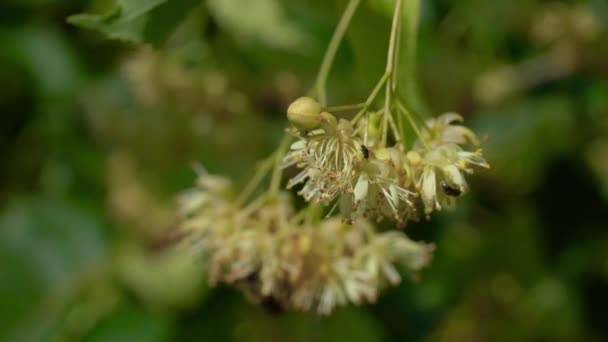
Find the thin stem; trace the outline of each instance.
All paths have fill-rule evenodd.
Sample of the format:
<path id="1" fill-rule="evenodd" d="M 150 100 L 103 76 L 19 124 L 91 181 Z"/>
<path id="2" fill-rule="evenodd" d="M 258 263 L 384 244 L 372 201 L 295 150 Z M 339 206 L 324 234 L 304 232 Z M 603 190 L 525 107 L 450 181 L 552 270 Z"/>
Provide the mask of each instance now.
<path id="1" fill-rule="evenodd" d="M 430 132 L 430 131 L 426 124 L 426 121 L 417 111 L 413 110 L 409 110 L 407 111 L 411 114 L 413 119 L 418 121 L 419 125 L 421 126 L 424 131 Z M 398 94 L 397 95 L 399 99 L 397 100 L 400 101 L 402 105 L 405 109 L 405 104 L 403 103 L 408 104 L 403 97 Z"/>
<path id="2" fill-rule="evenodd" d="M 365 111 L 366 121 L 366 128 L 365 135 L 367 135 L 369 130 L 370 114 L 370 113 L 368 110 L 366 113 Z M 363 128 L 362 126 L 357 126 L 354 131 L 353 134 L 353 136 L 355 136 L 359 134 Z M 377 114 L 382 112 L 382 110 L 375 112 L 373 112 L 373 114 Z M 367 137 L 365 137 L 364 144 L 368 145 L 367 144 Z"/>
<path id="3" fill-rule="evenodd" d="M 391 80 L 394 76 L 394 71 L 395 59 L 396 55 L 395 53 L 397 46 L 397 41 L 398 31 L 400 27 L 400 23 L 402 16 L 401 14 L 402 0 L 397 0 L 395 5 L 395 9 L 393 15 L 391 30 L 390 35 L 389 45 L 387 57 L 386 72 L 391 74 Z"/>
<path id="4" fill-rule="evenodd" d="M 399 119 L 399 117 L 396 118 L 398 119 L 397 122 L 398 126 L 399 134 L 402 139 L 401 144 L 402 142 L 403 147 L 406 148 L 407 141 L 405 132 L 404 127 L 403 120 Z"/>
<path id="5" fill-rule="evenodd" d="M 401 138 L 398 130 L 394 120 L 392 114 L 389 114 L 388 116 L 388 120 L 393 134 L 395 137 L 396 142 L 399 143 L 401 142 Z"/>
<path id="6" fill-rule="evenodd" d="M 287 151 L 291 137 L 289 134 L 284 134 L 283 138 L 280 143 L 275 153 L 274 158 L 274 166 L 270 185 L 269 196 L 271 199 L 275 199 L 278 195 L 280 189 L 281 175 L 281 162 L 283 157 Z"/>
<path id="7" fill-rule="evenodd" d="M 301 220 L 305 218 L 306 212 L 306 208 L 302 209 L 289 219 L 289 222 L 292 224 L 296 224 L 300 222 Z"/>
<path id="8" fill-rule="evenodd" d="M 369 116 L 369 111 L 367 111 L 365 112 L 366 116 L 365 126 L 364 139 L 364 145 L 368 146 L 369 125 L 370 127 Z"/>
<path id="9" fill-rule="evenodd" d="M 422 143 L 427 151 L 431 149 L 423 135 L 421 133 L 411 114 L 403 105 L 400 101 L 397 101 L 397 104 L 402 113 L 403 113 L 408 120 L 410 124 L 414 130 L 419 139 Z"/>
<path id="10" fill-rule="evenodd" d="M 372 92 L 368 98 L 365 102 L 366 106 L 370 106 L 382 87 L 388 79 L 391 73 L 387 72 L 381 77 L 381 78 L 377 85 L 375 87 Z"/>
<path id="11" fill-rule="evenodd" d="M 394 59 L 395 61 L 399 61 L 401 43 L 402 23 L 402 19 L 398 20 L 398 24 L 396 36 L 396 45 L 394 53 Z M 395 92 L 396 90 L 397 82 L 398 78 L 393 76 L 392 81 L 392 85 L 391 83 L 392 91 Z M 394 75 L 398 75 L 398 68 L 399 64 L 398 62 L 394 64 L 393 71 Z M 401 11 L 401 9 L 398 10 Z"/>
<path id="12" fill-rule="evenodd" d="M 360 3 L 360 0 L 350 0 L 341 18 L 331 39 L 321 64 L 317 77 L 314 90 L 318 96 L 319 102 L 323 107 L 327 104 L 326 85 L 328 76 L 340 43 L 343 38 L 353 16 Z"/>
<path id="13" fill-rule="evenodd" d="M 274 152 L 273 154 L 261 162 L 260 162 L 254 175 L 247 184 L 237 198 L 236 201 L 237 206 L 243 205 L 247 200 L 247 199 L 259 185 L 268 173 L 269 172 L 274 161 Z"/>
<path id="14" fill-rule="evenodd" d="M 426 123 L 426 120 L 422 118 L 420 114 L 417 112 L 413 110 L 410 110 L 409 113 L 411 113 L 414 119 L 417 120 L 424 131 L 430 132 L 430 130 Z"/>
<path id="15" fill-rule="evenodd" d="M 381 146 L 385 147 L 387 142 L 388 126 L 388 119 L 391 115 L 390 110 L 390 93 L 391 95 L 390 89 L 390 85 L 389 83 L 386 87 L 384 112 L 383 116 L 382 131 Z"/>
<path id="16" fill-rule="evenodd" d="M 382 146 L 386 146 L 390 112 L 390 108 L 392 89 L 392 84 L 397 81 L 395 64 L 396 52 L 398 43 L 397 39 L 400 26 L 400 22 L 402 17 L 402 0 L 397 0 L 395 6 L 392 23 L 387 56 L 386 71 L 389 75 L 389 82 L 386 86 L 385 99 L 384 113 L 382 129 Z"/>
<path id="17" fill-rule="evenodd" d="M 378 82 L 366 100 L 363 107 L 361 109 L 355 116 L 351 121 L 351 124 L 354 125 L 360 119 L 362 115 L 366 113 L 369 107 L 372 104 L 382 87 L 388 79 L 388 78 L 390 74 L 389 73 L 385 73 Z"/>
<path id="18" fill-rule="evenodd" d="M 428 109 L 421 96 L 416 79 L 416 52 L 420 14 L 420 10 L 421 0 L 409 0 L 404 3 L 404 25 L 403 29 L 404 39 L 402 43 L 404 44 L 403 55 L 400 59 L 400 65 L 403 70 L 401 74 L 404 81 L 403 94 L 407 100 L 408 108 L 412 109 L 417 113 L 428 115 Z"/>
<path id="19" fill-rule="evenodd" d="M 359 109 L 363 108 L 365 105 L 365 103 L 357 103 L 359 104 L 346 105 L 336 106 L 332 106 L 323 108 L 323 110 L 331 113 L 332 112 L 346 111 L 350 110 Z"/>
<path id="20" fill-rule="evenodd" d="M 256 198 L 250 203 L 245 207 L 238 211 L 238 213 L 239 217 L 246 218 L 262 206 L 262 205 L 267 199 L 268 198 L 264 196 L 260 196 Z"/>

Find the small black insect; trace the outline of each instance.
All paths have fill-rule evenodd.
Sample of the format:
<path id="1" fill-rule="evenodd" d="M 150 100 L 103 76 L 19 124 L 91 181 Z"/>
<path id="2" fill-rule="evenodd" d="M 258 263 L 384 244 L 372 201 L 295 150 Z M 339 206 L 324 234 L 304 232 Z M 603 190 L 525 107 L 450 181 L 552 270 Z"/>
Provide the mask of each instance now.
<path id="1" fill-rule="evenodd" d="M 369 150 L 366 146 L 362 144 L 360 147 L 361 147 L 361 151 L 365 159 L 369 159 Z"/>
<path id="2" fill-rule="evenodd" d="M 462 193 L 460 189 L 452 187 L 448 184 L 445 182 L 441 182 L 441 187 L 445 194 L 449 196 L 457 197 L 461 195 L 461 193 Z"/>

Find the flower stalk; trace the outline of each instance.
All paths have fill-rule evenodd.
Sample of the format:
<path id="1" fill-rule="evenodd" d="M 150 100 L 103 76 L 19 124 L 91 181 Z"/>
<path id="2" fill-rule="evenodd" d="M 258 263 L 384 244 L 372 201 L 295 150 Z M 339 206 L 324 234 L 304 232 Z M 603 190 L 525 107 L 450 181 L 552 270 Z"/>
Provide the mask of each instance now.
<path id="1" fill-rule="evenodd" d="M 327 94 L 326 87 L 328 76 L 339 46 L 356 11 L 360 3 L 360 0 L 349 0 L 349 2 L 345 9 L 336 29 L 331 39 L 322 61 L 315 83 L 313 92 L 319 99 L 320 104 L 324 107 L 327 103 Z"/>
<path id="2" fill-rule="evenodd" d="M 399 32 L 401 26 L 402 14 L 402 0 L 396 0 L 395 5 L 392 22 L 388 48 L 386 68 L 385 73 L 389 74 L 389 79 L 386 85 L 385 94 L 384 115 L 382 131 L 382 146 L 386 146 L 387 140 L 389 117 L 391 117 L 391 96 L 396 86 L 397 79 L 395 59 L 398 53 L 398 39 L 400 35 Z M 396 138 L 400 137 L 398 132 Z"/>
<path id="3" fill-rule="evenodd" d="M 281 164 L 290 142 L 291 138 L 288 134 L 284 134 L 282 139 L 273 157 L 273 162 L 274 164 L 271 178 L 269 194 L 269 199 L 275 200 L 278 195 L 280 190 L 281 176 Z"/>

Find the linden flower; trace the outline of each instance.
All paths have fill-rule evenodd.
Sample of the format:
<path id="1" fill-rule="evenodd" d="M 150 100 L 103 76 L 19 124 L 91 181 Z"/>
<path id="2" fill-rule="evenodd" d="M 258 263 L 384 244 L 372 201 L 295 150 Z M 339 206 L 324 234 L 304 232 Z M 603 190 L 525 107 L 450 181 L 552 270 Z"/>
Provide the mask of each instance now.
<path id="1" fill-rule="evenodd" d="M 371 225 L 366 220 L 359 220 L 350 225 L 346 225 L 338 219 L 331 219 L 321 222 L 316 229 L 312 230 L 315 242 L 307 255 L 308 263 L 315 265 L 308 274 L 300 280 L 300 285 L 295 288 L 291 302 L 294 308 L 305 310 L 315 307 L 319 314 L 329 314 L 335 307 L 349 302 L 359 304 L 376 301 L 379 291 L 388 285 L 395 285 L 402 281 L 396 266 L 400 264 L 410 271 L 417 271 L 428 264 L 432 250 L 432 245 L 413 242 L 400 232 L 376 233 Z"/>
<path id="2" fill-rule="evenodd" d="M 229 228 L 232 224 L 232 219 L 237 209 L 230 202 L 228 198 L 232 190 L 232 184 L 225 178 L 208 174 L 203 174 L 198 177 L 197 187 L 184 192 L 179 198 L 178 203 L 179 207 L 178 212 L 179 217 L 182 222 L 181 227 L 181 231 L 186 237 L 185 242 L 193 244 L 199 248 L 207 250 L 217 244 L 216 237 Z"/>
<path id="3" fill-rule="evenodd" d="M 370 240 L 368 245 L 358 253 L 358 262 L 365 267 L 367 273 L 373 275 L 377 280 L 384 279 L 391 285 L 397 285 L 402 281 L 397 266 L 402 266 L 407 270 L 411 272 L 415 272 L 420 270 L 430 262 L 434 246 L 423 243 L 417 243 L 411 240 L 403 233 L 396 231 L 389 231 L 373 236 Z"/>
<path id="4" fill-rule="evenodd" d="M 341 199 L 341 211 L 348 217 L 374 217 L 381 218 L 385 216 L 392 217 L 401 225 L 413 214 L 414 206 L 410 198 L 416 195 L 401 185 L 406 183 L 407 171 L 402 168 L 401 152 L 394 148 L 389 148 L 376 151 L 374 159 L 366 160 L 362 164 L 352 196 L 344 195 Z"/>
<path id="5" fill-rule="evenodd" d="M 426 214 L 430 214 L 435 209 L 439 210 L 443 207 L 452 205 L 457 197 L 469 190 L 463 172 L 472 174 L 474 170 L 470 167 L 474 165 L 481 167 L 490 168 L 483 156 L 482 150 L 478 148 L 473 152 L 465 150 L 462 146 L 479 146 L 479 139 L 470 129 L 462 125 L 463 119 L 458 113 L 446 113 L 436 118 L 427 121 L 421 137 L 424 141 L 417 140 L 415 151 L 408 153 L 409 164 L 415 176 Z"/>
<path id="6" fill-rule="evenodd" d="M 427 120 L 426 125 L 427 129 L 422 131 L 423 138 L 432 148 L 445 143 L 452 143 L 460 145 L 465 145 L 469 143 L 475 146 L 479 146 L 480 142 L 478 138 L 474 132 L 468 128 L 460 124 L 464 122 L 464 120 L 462 116 L 456 113 L 445 113 L 434 119 Z"/>
<path id="7" fill-rule="evenodd" d="M 282 234 L 291 229 L 287 219 L 293 212 L 290 195 L 282 192 L 276 203 L 264 204 L 252 211 L 245 208 L 236 215 L 234 222 L 235 226 L 232 231 L 222 237 L 223 243 L 214 252 L 209 265 L 209 279 L 212 284 L 222 281 L 228 283 L 235 283 L 239 285 L 253 297 L 267 297 L 276 292 L 281 280 L 280 274 L 285 266 L 282 258 L 278 257 L 283 244 Z"/>
<path id="8" fill-rule="evenodd" d="M 221 282 L 235 285 L 241 289 L 252 299 L 259 302 L 271 302 L 281 307 L 305 311 L 314 310 L 321 314 L 329 314 L 337 306 L 350 303 L 359 304 L 375 301 L 380 291 L 388 285 L 396 285 L 401 279 L 397 266 L 402 266 L 408 271 L 417 271 L 429 262 L 432 249 L 428 245 L 411 241 L 401 232 L 376 233 L 372 225 L 364 220 L 357 220 L 350 226 L 337 217 L 313 222 L 294 214 L 291 198 L 288 193 L 281 193 L 275 201 L 255 200 L 244 208 L 236 210 L 222 197 L 215 194 L 225 193 L 225 187 L 208 176 L 203 176 L 200 189 L 193 193 L 188 193 L 182 207 L 182 230 L 193 235 L 190 239 L 199 240 L 208 259 L 207 269 L 211 286 Z M 227 205 L 230 211 L 216 210 Z"/>
<path id="9" fill-rule="evenodd" d="M 361 159 L 360 144 L 359 139 L 353 136 L 353 128 L 349 121 L 342 119 L 337 123 L 331 114 L 325 113 L 327 118 L 333 118 L 327 120 L 323 128 L 309 132 L 298 141 L 292 144 L 290 152 L 284 158 L 282 167 L 286 168 L 293 165 L 302 168 L 302 171 L 288 182 L 287 188 L 291 188 L 300 183 L 306 183 L 299 193 L 308 201 L 327 204 L 341 194 L 352 192 L 352 179 L 355 172 L 354 169 Z"/>
<path id="10" fill-rule="evenodd" d="M 454 200 L 462 194 L 468 191 L 468 185 L 462 172 L 473 174 L 473 169 L 469 166 L 474 165 L 481 167 L 489 168 L 489 165 L 483 157 L 481 149 L 474 152 L 465 151 L 460 147 L 453 143 L 448 143 L 435 148 L 425 154 L 421 163 L 422 170 L 418 185 L 423 203 L 427 214 L 436 209 L 440 211 L 443 206 L 449 206 L 453 204 Z"/>
<path id="11" fill-rule="evenodd" d="M 356 287 L 364 291 L 373 292 L 366 283 L 366 279 L 357 274 L 351 267 L 354 249 L 362 242 L 358 232 L 334 217 L 321 222 L 311 230 L 311 237 L 314 241 L 304 263 L 308 266 L 302 274 L 294 291 L 291 302 L 294 308 L 305 311 L 314 309 L 321 314 L 329 314 L 335 306 L 344 305 L 349 301 L 346 284 L 348 278 L 350 288 Z"/>

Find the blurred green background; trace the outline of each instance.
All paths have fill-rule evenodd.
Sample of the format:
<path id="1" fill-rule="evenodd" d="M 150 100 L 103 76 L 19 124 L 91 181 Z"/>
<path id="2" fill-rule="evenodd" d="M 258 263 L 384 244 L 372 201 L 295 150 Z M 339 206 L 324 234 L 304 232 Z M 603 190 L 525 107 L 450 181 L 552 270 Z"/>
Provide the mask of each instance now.
<path id="1" fill-rule="evenodd" d="M 608 341 L 608 3 L 604 0 L 572 1 L 511 0 L 423 0 L 417 57 L 420 92 L 429 112 L 458 111 L 481 136 L 487 136 L 486 155 L 493 168 L 473 176 L 472 193 L 454 210 L 407 228 L 411 237 L 437 243 L 436 259 L 416 283 L 407 281 L 383 294 L 376 305 L 338 309 L 329 319 L 298 313 L 273 314 L 244 300 L 241 294 L 229 287 L 207 288 L 202 262 L 186 252 L 173 249 L 165 234 L 174 226 L 175 195 L 193 183 L 192 161 L 199 161 L 211 172 L 229 175 L 240 185 L 250 176 L 255 162 L 272 150 L 286 125 L 284 110 L 291 101 L 307 92 L 346 0 L 122 0 L 118 4 L 107 0 L 2 0 L 0 10 L 0 341 L 565 341 Z M 328 87 L 332 104 L 361 102 L 382 73 L 391 13 L 392 0 L 364 1 L 338 54 Z M 80 13 L 101 13 L 72 17 L 70 25 L 65 18 Z"/>

